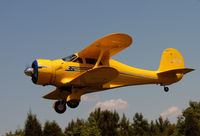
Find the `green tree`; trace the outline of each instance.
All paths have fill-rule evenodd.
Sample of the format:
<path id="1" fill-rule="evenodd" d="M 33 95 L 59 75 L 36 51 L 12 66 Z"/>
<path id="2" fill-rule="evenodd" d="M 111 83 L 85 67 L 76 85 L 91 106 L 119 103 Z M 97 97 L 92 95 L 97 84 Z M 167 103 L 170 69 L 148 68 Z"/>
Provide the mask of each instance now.
<path id="1" fill-rule="evenodd" d="M 24 136 L 24 131 L 21 129 L 17 129 L 14 134 L 10 131 L 10 132 L 5 134 L 5 136 Z"/>
<path id="2" fill-rule="evenodd" d="M 30 111 L 27 116 L 26 122 L 25 123 L 24 132 L 25 136 L 42 136 L 42 131 L 40 122 L 38 121 L 36 115 L 34 115 L 30 112 L 32 111 Z"/>
<path id="3" fill-rule="evenodd" d="M 186 135 L 185 134 L 184 129 L 185 131 L 185 118 L 183 116 L 179 116 L 177 122 L 176 126 L 177 130 L 176 134 L 177 132 L 177 135 L 182 136 Z"/>
<path id="4" fill-rule="evenodd" d="M 14 133 L 13 135 L 11 130 L 10 132 L 6 133 L 5 136 L 14 136 Z"/>
<path id="5" fill-rule="evenodd" d="M 89 117 L 87 122 L 82 125 L 81 128 L 81 135 L 84 136 L 101 136 L 100 131 L 100 129 L 99 129 L 95 120 L 93 117 Z"/>
<path id="6" fill-rule="evenodd" d="M 159 120 L 156 120 L 156 124 L 155 124 L 159 132 L 158 135 L 166 136 L 173 135 L 176 131 L 176 125 L 175 124 L 171 124 L 169 120 L 168 119 L 164 120 L 163 119 L 161 116 L 157 119 Z"/>
<path id="7" fill-rule="evenodd" d="M 73 119 L 70 123 L 68 123 L 67 127 L 66 127 L 64 132 L 65 134 L 65 135 L 69 136 L 76 135 L 80 135 L 81 134 L 80 130 L 81 128 L 80 127 L 86 122 L 83 120 L 78 118 L 74 123 Z"/>
<path id="8" fill-rule="evenodd" d="M 159 128 L 155 125 L 153 121 L 151 121 L 149 131 L 150 131 L 149 134 L 151 136 L 159 136 L 160 132 L 159 134 Z"/>
<path id="9" fill-rule="evenodd" d="M 167 129 L 170 123 L 168 120 L 169 119 L 163 120 L 164 119 L 160 116 L 158 119 L 157 121 L 156 119 L 156 126 L 158 127 L 159 131 L 159 133 L 163 135 L 167 135 Z"/>
<path id="10" fill-rule="evenodd" d="M 122 136 L 128 136 L 131 135 L 129 136 L 133 135 L 133 131 L 129 121 L 126 117 L 124 113 L 122 117 L 122 118 L 119 124 L 119 135 Z"/>
<path id="11" fill-rule="evenodd" d="M 200 102 L 193 102 L 191 101 L 188 108 L 183 111 L 181 116 L 178 117 L 177 124 L 171 124 L 168 119 L 164 120 L 161 116 L 157 120 L 153 121 L 149 124 L 147 120 L 143 116 L 142 114 L 136 113 L 133 118 L 133 123 L 130 123 L 124 113 L 121 119 L 116 111 L 109 111 L 107 110 L 103 111 L 102 112 L 100 108 L 91 113 L 88 120 L 77 119 L 76 121 L 71 121 L 65 129 L 65 136 L 101 136 L 99 135 L 108 136 L 112 135 L 119 136 L 123 135 L 126 136 L 183 136 L 200 136 Z M 5 136 L 60 136 L 64 136 L 60 127 L 55 121 L 51 122 L 47 121 L 44 126 L 43 132 L 42 134 L 42 130 L 41 125 L 37 119 L 36 115 L 33 115 L 30 111 L 27 115 L 27 118 L 25 122 L 24 129 L 17 129 L 13 134 L 11 131 L 5 134 Z"/>
<path id="12" fill-rule="evenodd" d="M 112 112 L 107 110 L 103 111 L 102 112 L 100 108 L 96 109 L 95 110 L 95 111 L 91 113 L 90 114 L 91 117 L 94 117 L 95 121 L 96 120 L 98 127 L 101 131 L 101 135 L 105 136 L 118 135 L 119 121 L 119 116 L 117 112 L 116 111 Z"/>
<path id="13" fill-rule="evenodd" d="M 185 118 L 185 122 L 183 123 L 185 123 L 183 128 L 184 128 L 185 135 L 190 136 L 196 136 L 200 135 L 200 101 L 199 103 L 197 102 L 192 102 L 192 101 L 189 103 L 190 107 L 189 107 L 183 111 L 183 117 Z"/>
<path id="14" fill-rule="evenodd" d="M 15 132 L 15 136 L 24 136 L 24 131 L 21 129 L 17 129 Z"/>
<path id="15" fill-rule="evenodd" d="M 65 130 L 65 135 L 68 136 L 98 136 L 102 135 L 100 133 L 100 129 L 99 129 L 95 120 L 93 117 L 89 117 L 87 121 L 79 120 L 79 119 L 75 122 L 72 120 L 68 125 Z"/>
<path id="16" fill-rule="evenodd" d="M 144 116 L 140 113 L 141 114 L 138 113 L 137 112 L 133 118 L 133 125 L 132 123 L 134 135 L 139 136 L 147 136 L 149 132 L 149 125 L 147 120 L 142 117 Z"/>
<path id="17" fill-rule="evenodd" d="M 43 132 L 43 136 L 64 136 L 64 135 L 61 128 L 59 126 L 55 121 L 52 122 L 46 121 L 44 127 Z"/>

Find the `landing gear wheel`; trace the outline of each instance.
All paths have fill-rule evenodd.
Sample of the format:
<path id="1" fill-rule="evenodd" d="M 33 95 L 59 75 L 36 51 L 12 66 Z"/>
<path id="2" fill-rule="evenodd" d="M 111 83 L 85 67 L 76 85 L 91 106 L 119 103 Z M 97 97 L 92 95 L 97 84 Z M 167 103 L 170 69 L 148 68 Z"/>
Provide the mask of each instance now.
<path id="1" fill-rule="evenodd" d="M 57 113 L 61 114 L 65 112 L 66 110 L 66 103 L 63 101 L 56 101 L 54 104 L 54 108 Z"/>
<path id="2" fill-rule="evenodd" d="M 77 101 L 71 100 L 72 101 L 68 101 L 67 104 L 70 108 L 74 108 L 78 107 L 78 106 L 80 102 L 81 101 Z"/>
<path id="3" fill-rule="evenodd" d="M 164 91 L 167 92 L 169 91 L 169 88 L 168 87 L 164 87 Z"/>

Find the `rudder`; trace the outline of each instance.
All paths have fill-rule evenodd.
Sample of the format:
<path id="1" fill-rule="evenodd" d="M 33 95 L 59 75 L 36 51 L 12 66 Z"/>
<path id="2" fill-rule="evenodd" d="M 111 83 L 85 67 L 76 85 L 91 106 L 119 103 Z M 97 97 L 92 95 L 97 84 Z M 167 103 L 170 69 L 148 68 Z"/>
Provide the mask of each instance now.
<path id="1" fill-rule="evenodd" d="M 160 72 L 167 71 L 175 69 L 180 69 L 184 68 L 184 61 L 183 57 L 179 51 L 173 48 L 169 48 L 165 50 L 164 51 L 162 55 L 160 65 L 158 71 Z"/>

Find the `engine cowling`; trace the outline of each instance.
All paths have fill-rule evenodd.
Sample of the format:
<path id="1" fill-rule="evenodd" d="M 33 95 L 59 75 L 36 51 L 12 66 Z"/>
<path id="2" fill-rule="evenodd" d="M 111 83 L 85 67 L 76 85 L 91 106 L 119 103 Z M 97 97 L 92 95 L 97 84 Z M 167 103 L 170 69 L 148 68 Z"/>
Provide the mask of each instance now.
<path id="1" fill-rule="evenodd" d="M 33 83 L 41 85 L 47 85 L 51 84 L 52 80 L 53 80 L 54 70 L 52 63 L 52 61 L 50 60 L 40 59 L 36 59 L 38 60 L 35 60 L 32 64 L 33 71 L 32 78 Z"/>

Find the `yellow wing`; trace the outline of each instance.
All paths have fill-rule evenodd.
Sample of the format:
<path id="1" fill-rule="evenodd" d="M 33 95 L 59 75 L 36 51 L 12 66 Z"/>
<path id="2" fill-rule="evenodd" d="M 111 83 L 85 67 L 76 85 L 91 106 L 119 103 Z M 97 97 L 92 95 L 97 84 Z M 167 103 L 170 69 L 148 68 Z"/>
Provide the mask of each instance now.
<path id="1" fill-rule="evenodd" d="M 60 91 L 57 87 L 56 89 L 47 94 L 43 96 L 43 98 L 48 99 L 56 100 L 60 99 L 64 99 L 62 100 L 66 99 L 69 94 L 69 92 L 65 91 Z"/>
<path id="2" fill-rule="evenodd" d="M 98 68 L 87 70 L 89 71 L 85 72 L 76 78 L 71 81 L 70 84 L 74 86 L 100 86 L 114 79 L 118 76 L 119 72 L 115 69 L 110 67 L 98 67 Z"/>
<path id="3" fill-rule="evenodd" d="M 132 39 L 129 35 L 121 33 L 115 33 L 113 34 L 107 35 L 99 39 L 81 51 L 77 54 L 81 57 L 90 58 L 99 58 L 99 54 L 100 55 L 102 51 L 103 53 L 102 59 L 108 58 L 113 56 L 122 50 L 126 48 L 131 45 L 132 41 Z"/>
<path id="4" fill-rule="evenodd" d="M 76 86 L 82 87 L 81 86 L 87 87 L 86 90 L 81 90 L 86 93 L 93 91 L 98 90 L 97 88 L 102 88 L 102 85 L 109 82 L 110 81 L 114 79 L 118 76 L 119 72 L 115 69 L 110 67 L 97 67 L 99 68 L 91 69 L 85 72 L 68 83 L 69 84 L 75 87 Z M 64 90 L 62 91 L 57 88 L 55 90 L 43 96 L 43 98 L 48 99 L 58 100 L 59 99 L 66 99 L 67 97 L 70 93 Z M 95 86 L 95 90 L 94 88 Z"/>

